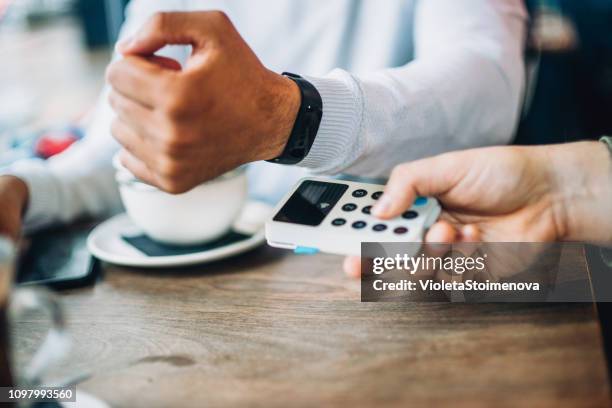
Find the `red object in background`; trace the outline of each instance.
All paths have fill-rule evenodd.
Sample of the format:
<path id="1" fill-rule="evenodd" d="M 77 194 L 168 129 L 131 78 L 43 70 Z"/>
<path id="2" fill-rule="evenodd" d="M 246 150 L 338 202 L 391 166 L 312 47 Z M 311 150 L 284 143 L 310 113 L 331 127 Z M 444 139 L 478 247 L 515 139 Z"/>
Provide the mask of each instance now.
<path id="1" fill-rule="evenodd" d="M 35 146 L 35 151 L 36 155 L 45 159 L 49 158 L 62 152 L 72 145 L 75 142 L 79 139 L 78 135 L 72 133 L 68 131 L 64 131 L 62 132 L 42 134 Z"/>
<path id="2" fill-rule="evenodd" d="M 1 20 L 9 6 L 10 0 L 0 0 L 0 20 Z"/>

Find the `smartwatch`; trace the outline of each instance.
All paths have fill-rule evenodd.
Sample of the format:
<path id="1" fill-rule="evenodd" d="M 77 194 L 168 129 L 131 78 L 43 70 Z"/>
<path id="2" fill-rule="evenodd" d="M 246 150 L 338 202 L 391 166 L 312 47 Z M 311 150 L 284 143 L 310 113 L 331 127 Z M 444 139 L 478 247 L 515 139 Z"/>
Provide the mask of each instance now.
<path id="1" fill-rule="evenodd" d="M 322 100 L 318 91 L 310 82 L 298 75 L 283 71 L 283 75 L 294 81 L 298 85 L 301 95 L 301 102 L 292 131 L 289 137 L 286 145 L 281 155 L 273 159 L 266 161 L 274 163 L 291 165 L 296 164 L 303 160 L 308 154 L 315 140 L 320 124 L 322 117 Z"/>

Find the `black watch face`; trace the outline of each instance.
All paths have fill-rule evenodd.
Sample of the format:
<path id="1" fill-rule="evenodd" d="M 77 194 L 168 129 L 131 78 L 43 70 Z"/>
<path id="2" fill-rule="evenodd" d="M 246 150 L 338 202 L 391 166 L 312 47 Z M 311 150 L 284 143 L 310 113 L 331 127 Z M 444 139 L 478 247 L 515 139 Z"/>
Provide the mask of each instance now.
<path id="1" fill-rule="evenodd" d="M 320 225 L 348 188 L 347 184 L 307 180 L 302 183 L 281 209 L 275 216 L 273 220 L 276 221 L 312 226 L 316 226 Z"/>

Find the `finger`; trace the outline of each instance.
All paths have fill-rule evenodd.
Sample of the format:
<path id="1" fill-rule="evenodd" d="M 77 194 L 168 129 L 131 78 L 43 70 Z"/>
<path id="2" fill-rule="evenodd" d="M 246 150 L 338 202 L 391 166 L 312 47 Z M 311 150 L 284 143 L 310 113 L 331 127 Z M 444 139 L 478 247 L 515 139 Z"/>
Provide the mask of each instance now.
<path id="1" fill-rule="evenodd" d="M 429 229 L 424 240 L 428 243 L 452 243 L 456 242 L 457 238 L 457 230 L 448 222 L 443 220 L 437 222 L 431 227 Z"/>
<path id="2" fill-rule="evenodd" d="M 481 237 L 480 230 L 474 224 L 468 224 L 461 227 L 460 234 L 462 242 L 481 242 Z"/>
<path id="3" fill-rule="evenodd" d="M 145 183 L 155 186 L 156 184 L 156 177 L 154 173 L 148 168 L 146 164 L 134 156 L 127 150 L 122 150 L 120 153 L 120 161 L 123 166 L 127 169 L 139 180 Z"/>
<path id="4" fill-rule="evenodd" d="M 464 169 L 462 167 L 463 161 L 460 157 L 461 153 L 452 153 L 432 157 L 400 165 L 395 167 L 382 195 L 372 210 L 372 214 L 378 217 L 386 219 L 395 217 L 411 206 L 417 196 L 439 196 L 449 191 L 456 183 Z"/>
<path id="5" fill-rule="evenodd" d="M 455 249 L 467 257 L 473 257 L 475 253 L 479 251 L 482 245 L 480 241 L 480 234 L 478 228 L 471 224 L 460 226 L 457 235 L 457 242 L 454 246 Z"/>
<path id="6" fill-rule="evenodd" d="M 7 237 L 14 242 L 19 242 L 21 223 L 21 219 L 18 213 L 16 214 L 7 215 L 0 219 L 0 237 L 4 236 Z"/>
<path id="7" fill-rule="evenodd" d="M 452 245 L 456 240 L 456 231 L 452 224 L 447 221 L 441 220 L 434 224 L 428 231 L 425 237 L 425 243 L 423 246 L 423 252 L 426 257 L 445 257 L 452 249 Z M 432 274 L 435 276 L 440 272 L 435 269 L 431 269 L 427 271 L 428 276 Z"/>
<path id="8" fill-rule="evenodd" d="M 204 12 L 162 12 L 154 14 L 136 34 L 130 38 L 126 38 L 117 44 L 117 49 L 125 55 L 129 54 L 150 55 L 167 45 L 191 45 L 195 51 L 202 47 L 208 38 L 214 35 L 214 30 L 221 21 L 228 22 L 227 17 L 222 12 L 214 11 L 206 11 Z"/>
<path id="9" fill-rule="evenodd" d="M 124 123 L 128 125 L 138 133 L 151 137 L 155 136 L 155 118 L 154 111 L 135 101 L 126 97 L 116 90 L 111 90 L 108 97 L 109 103 L 115 112 L 118 118 Z"/>
<path id="10" fill-rule="evenodd" d="M 155 151 L 147 139 L 143 137 L 120 119 L 116 117 L 111 124 L 111 131 L 112 135 L 123 147 L 128 152 L 139 160 L 145 163 L 151 161 L 150 154 Z"/>
<path id="11" fill-rule="evenodd" d="M 164 68 L 176 71 L 180 71 L 182 68 L 181 64 L 177 61 L 173 59 L 161 56 L 155 55 L 147 56 L 146 55 L 145 59 L 152 63 L 160 66 Z"/>
<path id="12" fill-rule="evenodd" d="M 158 91 L 159 85 L 162 81 L 170 80 L 170 76 L 173 72 L 143 58 L 137 57 L 126 57 L 109 65 L 106 72 L 107 82 L 117 91 L 129 98 L 151 109 L 162 104 L 164 102 L 162 94 Z"/>
<path id="13" fill-rule="evenodd" d="M 346 275 L 352 278 L 359 278 L 361 275 L 361 258 L 358 256 L 347 256 L 344 260 L 343 265 L 343 269 Z"/>

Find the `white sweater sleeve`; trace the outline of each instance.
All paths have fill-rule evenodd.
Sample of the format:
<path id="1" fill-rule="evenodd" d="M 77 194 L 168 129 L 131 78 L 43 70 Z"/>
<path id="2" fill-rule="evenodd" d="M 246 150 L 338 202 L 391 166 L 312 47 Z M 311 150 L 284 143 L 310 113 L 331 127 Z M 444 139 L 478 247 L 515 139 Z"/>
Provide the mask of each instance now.
<path id="1" fill-rule="evenodd" d="M 307 77 L 320 91 L 323 102 L 323 116 L 317 137 L 309 154 L 300 164 L 319 173 L 346 173 L 374 177 L 387 177 L 393 165 L 446 151 L 486 145 L 505 144 L 511 141 L 518 120 L 524 84 L 524 68 L 523 49 L 527 16 L 522 0 L 423 0 L 418 3 L 415 18 L 415 59 L 406 65 L 356 77 L 343 70 L 335 70 L 325 77 Z"/>
<path id="2" fill-rule="evenodd" d="M 84 139 L 76 143 L 64 152 L 46 161 L 38 160 L 24 160 L 16 163 L 4 172 L 18 176 L 28 185 L 30 197 L 24 220 L 24 227 L 27 232 L 51 224 L 70 221 L 82 216 L 100 217 L 120 210 L 121 206 L 112 166 L 112 156 L 120 148 L 110 134 L 110 127 L 114 114 L 107 100 L 108 87 L 102 93 L 95 109 L 92 120 L 86 130 Z M 127 10 L 127 19 L 122 29 L 120 37 L 129 35 L 137 30 L 152 13 L 163 9 L 179 9 L 180 2 L 166 0 L 155 2 L 148 0 L 133 0 Z M 161 54 L 181 61 L 186 59 L 186 47 L 167 47 Z"/>
<path id="3" fill-rule="evenodd" d="M 103 92 L 95 112 L 95 116 L 86 131 L 86 137 L 72 146 L 64 152 L 46 161 L 34 159 L 17 162 L 10 168 L 8 172 L 21 178 L 29 187 L 29 201 L 24 220 L 24 225 L 26 232 L 59 222 L 67 222 L 84 215 L 97 216 L 107 215 L 120 209 L 120 202 L 116 185 L 114 181 L 114 173 L 111 162 L 112 155 L 119 149 L 109 132 L 109 126 L 113 114 L 106 101 L 105 92 Z"/>

